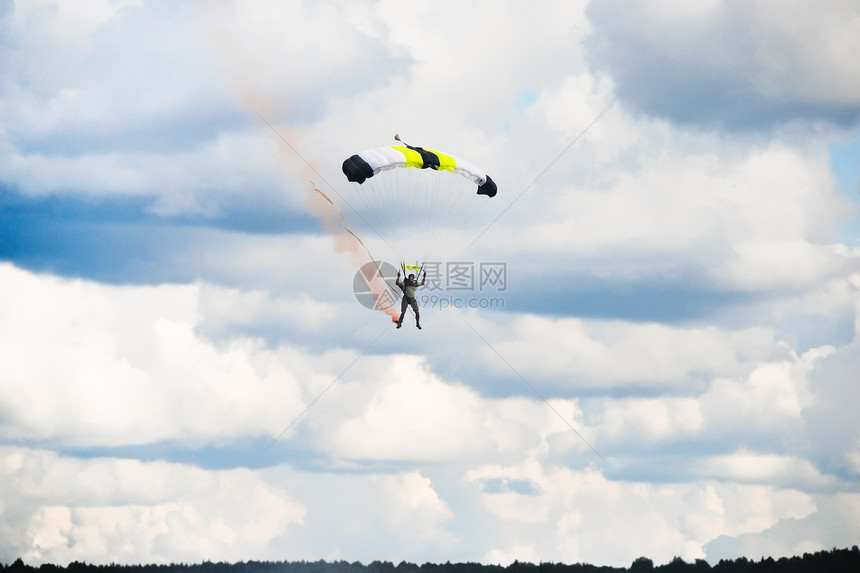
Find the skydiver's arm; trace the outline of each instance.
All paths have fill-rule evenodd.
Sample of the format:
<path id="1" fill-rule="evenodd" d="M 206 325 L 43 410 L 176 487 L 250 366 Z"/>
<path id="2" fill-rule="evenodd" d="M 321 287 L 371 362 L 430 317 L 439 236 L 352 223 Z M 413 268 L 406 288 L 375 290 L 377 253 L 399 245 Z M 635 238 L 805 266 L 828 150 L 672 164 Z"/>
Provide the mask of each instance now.
<path id="1" fill-rule="evenodd" d="M 401 273 L 398 271 L 396 280 L 395 285 L 401 288 L 403 287 L 403 283 L 400 279 Z"/>

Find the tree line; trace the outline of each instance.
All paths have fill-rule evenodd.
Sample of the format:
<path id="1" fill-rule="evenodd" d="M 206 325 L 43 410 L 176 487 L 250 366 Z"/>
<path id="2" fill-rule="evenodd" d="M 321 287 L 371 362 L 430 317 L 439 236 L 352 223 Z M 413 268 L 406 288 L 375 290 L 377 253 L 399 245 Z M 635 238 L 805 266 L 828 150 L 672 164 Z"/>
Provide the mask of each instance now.
<path id="1" fill-rule="evenodd" d="M 65 566 L 46 564 L 35 567 L 27 565 L 20 558 L 8 565 L 0 563 L 0 573 L 629 573 L 684 573 L 688 572 L 731 573 L 787 573 L 860 572 L 860 550 L 856 545 L 849 549 L 837 549 L 775 559 L 771 557 L 753 560 L 743 557 L 732 560 L 722 560 L 713 566 L 700 558 L 689 564 L 678 556 L 664 565 L 654 565 L 651 559 L 644 557 L 636 558 L 628 569 L 579 563 L 571 564 L 542 562 L 537 564 L 515 561 L 507 566 L 473 563 L 415 564 L 403 561 L 396 565 L 387 561 L 374 561 L 366 565 L 359 562 L 335 561 L 304 561 L 286 562 L 252 561 L 234 563 L 212 562 L 206 561 L 198 564 L 98 565 L 74 561 Z"/>

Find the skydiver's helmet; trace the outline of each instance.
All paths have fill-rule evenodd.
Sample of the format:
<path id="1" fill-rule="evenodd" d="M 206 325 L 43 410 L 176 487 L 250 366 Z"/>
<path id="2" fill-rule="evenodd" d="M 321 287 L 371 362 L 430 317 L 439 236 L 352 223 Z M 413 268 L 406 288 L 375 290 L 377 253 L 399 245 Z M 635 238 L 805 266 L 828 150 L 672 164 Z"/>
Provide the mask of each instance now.
<path id="1" fill-rule="evenodd" d="M 415 275 L 410 273 L 408 276 L 408 279 L 411 280 L 415 280 Z"/>

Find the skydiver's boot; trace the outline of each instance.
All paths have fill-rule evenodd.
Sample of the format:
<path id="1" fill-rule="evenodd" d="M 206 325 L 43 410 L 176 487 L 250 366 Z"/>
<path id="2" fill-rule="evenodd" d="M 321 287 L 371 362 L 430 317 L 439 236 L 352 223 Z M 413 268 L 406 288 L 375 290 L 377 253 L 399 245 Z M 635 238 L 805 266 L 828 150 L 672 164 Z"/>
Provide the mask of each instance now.
<path id="1" fill-rule="evenodd" d="M 396 328 L 399 329 L 401 328 L 405 312 L 402 312 L 400 316 L 396 323 Z"/>
<path id="2" fill-rule="evenodd" d="M 416 326 L 418 329 L 422 329 L 421 325 L 420 324 L 420 317 L 418 312 L 416 311 L 415 315 L 416 319 Z"/>

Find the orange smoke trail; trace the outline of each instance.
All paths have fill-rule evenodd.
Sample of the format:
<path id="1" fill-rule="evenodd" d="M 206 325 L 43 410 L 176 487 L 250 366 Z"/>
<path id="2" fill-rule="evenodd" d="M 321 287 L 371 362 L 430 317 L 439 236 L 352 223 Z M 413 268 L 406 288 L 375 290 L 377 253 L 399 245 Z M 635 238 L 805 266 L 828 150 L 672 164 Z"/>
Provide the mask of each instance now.
<path id="1" fill-rule="evenodd" d="M 305 197 L 304 204 L 310 214 L 318 220 L 325 231 L 332 235 L 336 252 L 348 254 L 350 262 L 357 270 L 369 261 L 362 257 L 359 245 L 364 249 L 369 260 L 377 264 L 374 258 L 365 244 L 346 224 L 345 218 L 340 208 L 323 192 L 311 182 L 311 189 Z M 307 160 L 262 116 L 257 114 L 281 140 L 280 148 L 284 153 L 289 149 L 288 158 L 294 160 L 297 156 L 304 164 L 301 168 L 301 177 L 311 181 L 313 174 L 319 175 L 319 171 Z M 394 288 L 382 281 L 381 271 L 378 267 L 374 280 L 367 281 L 372 293 L 380 297 L 390 295 L 389 291 Z M 387 314 L 396 322 L 399 316 L 393 306 L 377 308 Z M 340 233 L 338 227 L 346 231 L 348 236 Z M 322 197 L 329 205 L 329 209 L 320 199 Z"/>
<path id="2" fill-rule="evenodd" d="M 365 264 L 359 270 L 370 288 L 371 292 L 377 296 L 377 305 L 376 309 L 390 316 L 392 322 L 397 322 L 399 317 L 397 310 L 396 298 L 392 296 L 390 285 L 386 284 L 380 274 L 379 269 Z M 384 306 L 380 303 L 391 301 L 393 300 L 392 304 Z"/>
<path id="3" fill-rule="evenodd" d="M 244 49 L 234 38 L 228 26 L 215 25 L 208 28 L 209 36 L 219 55 L 225 82 L 240 105 L 258 116 L 274 133 L 279 139 L 279 152 L 284 161 L 281 165 L 287 177 L 295 181 L 311 181 L 320 174 L 312 162 L 303 157 L 294 143 L 303 139 L 303 134 L 296 129 L 279 125 L 277 129 L 266 118 L 283 117 L 289 107 L 280 94 L 266 88 L 257 75 L 264 69 L 251 53 Z M 358 237 L 347 228 L 340 209 L 318 189 L 311 187 L 303 202 L 309 213 L 319 221 L 322 229 L 333 237 L 335 252 L 347 254 L 350 265 L 357 270 L 368 262 L 360 250 L 362 246 L 372 262 L 373 257 Z M 391 295 L 390 288 L 378 273 L 367 282 L 373 293 L 379 296 Z M 399 316 L 393 306 L 384 310 L 395 322 Z M 218 7 L 228 13 L 235 7 L 228 1 Z"/>
<path id="4" fill-rule="evenodd" d="M 352 264 L 357 265 L 358 270 L 363 273 L 372 293 L 376 295 L 378 300 L 384 297 L 390 297 L 393 288 L 385 282 L 381 270 L 367 247 L 363 242 L 347 225 L 343 214 L 339 207 L 323 192 L 313 185 L 313 190 L 316 194 L 313 198 L 317 200 L 313 201 L 306 200 L 306 205 L 311 213 L 318 218 L 326 231 L 334 235 L 338 225 L 349 234 L 349 237 L 343 235 L 335 236 L 336 251 L 349 253 Z M 376 271 L 369 278 L 362 270 L 367 261 L 362 260 L 358 245 L 363 247 L 369 259 L 374 263 Z M 376 308 L 391 317 L 393 322 L 397 321 L 399 317 L 393 305 Z M 322 205 L 322 201 L 318 200 L 321 196 L 332 207 L 319 212 L 316 207 Z M 332 209 L 337 211 L 338 217 L 334 217 Z"/>

